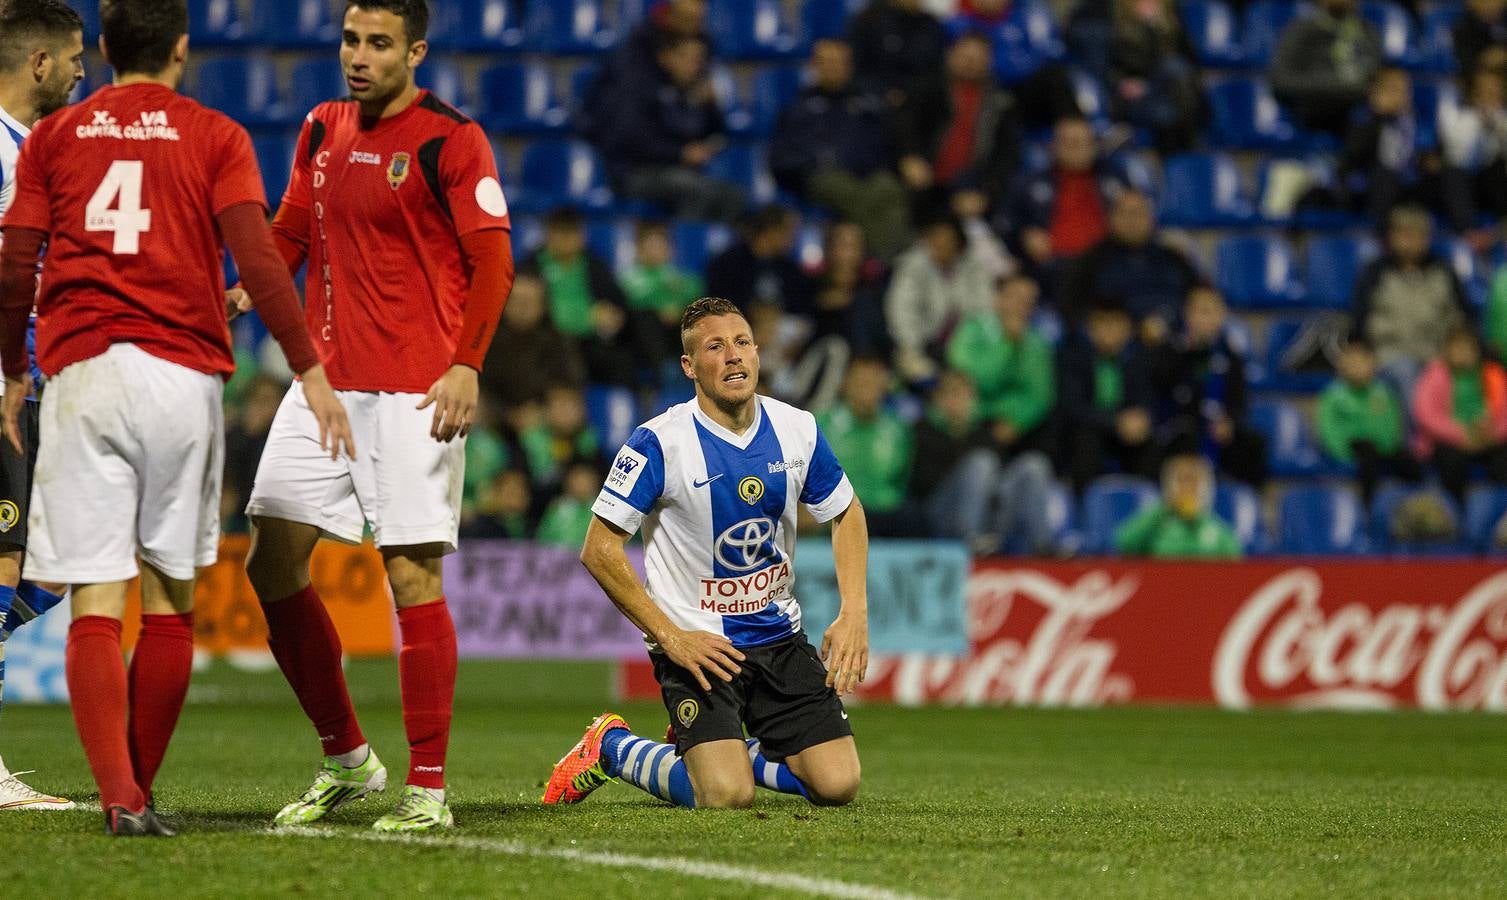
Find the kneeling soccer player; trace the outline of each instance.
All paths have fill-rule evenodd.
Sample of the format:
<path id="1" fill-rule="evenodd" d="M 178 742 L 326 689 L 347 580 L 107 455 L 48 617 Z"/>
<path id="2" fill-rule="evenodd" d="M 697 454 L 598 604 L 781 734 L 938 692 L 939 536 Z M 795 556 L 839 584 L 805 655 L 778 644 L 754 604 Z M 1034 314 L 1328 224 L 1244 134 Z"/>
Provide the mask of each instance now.
<path id="1" fill-rule="evenodd" d="M 674 746 L 637 737 L 619 715 L 604 712 L 554 769 L 542 802 L 575 804 L 615 776 L 682 807 L 747 807 L 753 803 L 755 785 L 804 796 L 819 806 L 852 802 L 860 785 L 860 765 L 847 713 L 838 697 L 861 682 L 867 666 L 866 523 L 860 502 L 811 414 L 756 393 L 760 359 L 746 318 L 726 299 L 704 298 L 690 305 L 681 322 L 683 372 L 695 383 L 695 397 L 639 427 L 618 454 L 598 500 L 581 559 L 615 604 L 645 635 L 675 735 Z M 831 521 L 841 611 L 816 652 L 801 630 L 800 608 L 792 591 L 798 502 L 819 522 Z M 641 584 L 626 555 L 625 542 L 641 525 L 645 532 L 647 584 Z"/>

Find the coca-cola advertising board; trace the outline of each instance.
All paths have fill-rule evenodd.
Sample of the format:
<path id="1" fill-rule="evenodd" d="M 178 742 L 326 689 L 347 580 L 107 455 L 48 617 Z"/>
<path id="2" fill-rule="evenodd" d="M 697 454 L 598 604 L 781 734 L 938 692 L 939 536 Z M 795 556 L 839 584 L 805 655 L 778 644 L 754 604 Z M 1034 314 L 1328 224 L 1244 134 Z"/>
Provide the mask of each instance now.
<path id="1" fill-rule="evenodd" d="M 1507 570 L 1481 562 L 1363 561 L 1270 561 L 1235 563 L 1061 562 L 976 561 L 967 584 L 970 650 L 965 657 L 912 654 L 876 656 L 859 694 L 864 699 L 912 704 L 1093 706 L 1120 703 L 1211 703 L 1230 708 L 1272 706 L 1377 709 L 1399 708 L 1507 710 Z M 645 665 L 633 665 L 623 683 L 632 696 L 659 696 Z"/>

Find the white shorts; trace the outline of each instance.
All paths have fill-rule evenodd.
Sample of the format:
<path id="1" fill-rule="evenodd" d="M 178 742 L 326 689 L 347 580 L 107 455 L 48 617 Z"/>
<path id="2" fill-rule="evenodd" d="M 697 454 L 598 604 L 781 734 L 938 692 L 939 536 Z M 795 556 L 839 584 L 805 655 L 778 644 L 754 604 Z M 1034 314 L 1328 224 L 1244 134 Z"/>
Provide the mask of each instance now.
<path id="1" fill-rule="evenodd" d="M 441 443 L 429 436 L 434 409 L 417 410 L 423 394 L 338 391 L 351 425 L 358 458 L 352 462 L 343 454 L 335 461 L 320 447 L 318 425 L 306 401 L 301 382 L 295 382 L 285 397 L 272 424 L 246 511 L 248 516 L 276 518 L 316 526 L 329 537 L 347 543 L 359 543 L 369 522 L 379 548 L 438 543 L 453 553 L 458 539 L 464 470 L 464 439 Z"/>
<path id="2" fill-rule="evenodd" d="M 186 580 L 216 561 L 220 536 L 220 496 L 224 449 L 222 379 L 150 355 L 133 344 L 116 344 L 101 355 L 69 365 L 47 382 L 40 408 L 40 443 L 28 521 L 29 537 L 25 567 L 28 580 L 69 584 L 96 584 L 128 580 L 138 574 L 137 557 L 172 579 Z"/>

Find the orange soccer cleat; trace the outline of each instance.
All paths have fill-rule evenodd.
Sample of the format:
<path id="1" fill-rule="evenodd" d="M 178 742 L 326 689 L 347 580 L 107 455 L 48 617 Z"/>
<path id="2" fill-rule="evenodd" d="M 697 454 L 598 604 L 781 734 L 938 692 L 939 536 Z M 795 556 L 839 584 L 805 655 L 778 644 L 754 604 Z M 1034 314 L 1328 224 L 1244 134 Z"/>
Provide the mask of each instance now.
<path id="1" fill-rule="evenodd" d="M 573 804 L 584 800 L 591 792 L 612 780 L 600 764 L 603 740 L 608 732 L 619 729 L 628 730 L 629 726 L 621 716 L 614 713 L 604 713 L 595 718 L 581 739 L 555 766 L 542 799 L 543 804 Z"/>

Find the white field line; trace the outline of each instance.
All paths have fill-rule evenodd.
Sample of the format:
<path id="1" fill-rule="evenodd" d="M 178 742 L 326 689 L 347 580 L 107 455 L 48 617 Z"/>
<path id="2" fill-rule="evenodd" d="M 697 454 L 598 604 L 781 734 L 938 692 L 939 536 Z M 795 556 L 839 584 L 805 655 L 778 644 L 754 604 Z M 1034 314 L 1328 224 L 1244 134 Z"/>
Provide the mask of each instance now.
<path id="1" fill-rule="evenodd" d="M 876 887 L 837 880 L 672 856 L 645 856 L 609 851 L 595 851 L 535 845 L 517 841 L 458 836 L 416 835 L 396 835 L 315 828 L 283 827 L 261 832 L 270 836 L 335 838 L 430 847 L 472 850 L 521 857 L 559 860 L 613 868 L 650 870 L 703 879 L 797 891 L 816 896 L 860 900 L 917 900 L 914 896 Z"/>

